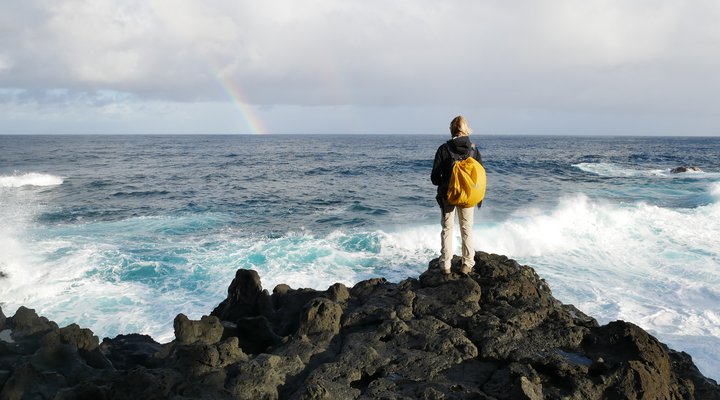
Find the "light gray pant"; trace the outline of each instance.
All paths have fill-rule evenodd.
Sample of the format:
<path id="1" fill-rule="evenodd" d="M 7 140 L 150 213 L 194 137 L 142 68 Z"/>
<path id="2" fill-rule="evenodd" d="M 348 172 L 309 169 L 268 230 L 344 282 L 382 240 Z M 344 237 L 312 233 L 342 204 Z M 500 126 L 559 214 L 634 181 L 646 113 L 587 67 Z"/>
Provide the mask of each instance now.
<path id="1" fill-rule="evenodd" d="M 453 235 L 455 211 L 457 209 L 460 227 L 462 247 L 462 262 L 463 266 L 474 267 L 474 256 L 472 230 L 474 215 L 474 207 L 465 208 L 455 207 L 450 212 L 442 212 L 441 251 L 440 261 L 443 268 L 450 269 L 453 255 Z"/>

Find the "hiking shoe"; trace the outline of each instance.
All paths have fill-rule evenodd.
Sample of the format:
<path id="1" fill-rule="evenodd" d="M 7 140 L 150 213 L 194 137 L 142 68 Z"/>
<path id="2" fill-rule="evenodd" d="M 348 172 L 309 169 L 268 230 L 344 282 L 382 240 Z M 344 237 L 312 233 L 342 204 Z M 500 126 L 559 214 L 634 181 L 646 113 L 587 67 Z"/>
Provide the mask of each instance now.
<path id="1" fill-rule="evenodd" d="M 472 273 L 473 268 L 469 266 L 465 265 L 461 268 L 460 272 L 463 274 L 468 275 L 471 271 Z"/>
<path id="2" fill-rule="evenodd" d="M 447 268 L 441 268 L 441 271 L 443 275 L 447 275 L 446 276 L 451 274 L 451 269 L 449 268 L 445 269 Z"/>

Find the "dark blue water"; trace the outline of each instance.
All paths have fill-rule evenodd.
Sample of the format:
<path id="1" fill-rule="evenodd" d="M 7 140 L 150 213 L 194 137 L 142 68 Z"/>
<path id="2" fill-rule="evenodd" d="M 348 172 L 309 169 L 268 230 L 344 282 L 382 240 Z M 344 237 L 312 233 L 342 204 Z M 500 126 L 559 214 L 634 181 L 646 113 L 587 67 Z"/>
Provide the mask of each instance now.
<path id="1" fill-rule="evenodd" d="M 284 281 L 294 286 L 323 288 L 337 281 L 348 284 L 377 275 L 396 281 L 420 273 L 439 252 L 439 214 L 429 177 L 433 155 L 445 136 L 351 136 L 265 136 L 0 136 L 0 269 L 8 274 L 0 291 L 0 305 L 10 314 L 20 304 L 31 306 L 61 323 L 78 322 L 103 336 L 139 331 L 167 341 L 172 333 L 172 320 L 179 311 L 196 317 L 211 310 L 223 297 L 236 268 L 258 269 L 267 288 Z M 641 325 L 675 347 L 691 352 L 706 373 L 719 370 L 720 320 L 720 209 L 720 138 L 511 137 L 474 135 L 488 172 L 488 195 L 476 217 L 476 248 L 505 254 L 536 267 L 562 301 L 572 303 L 603 321 L 621 318 Z M 704 173 L 670 174 L 669 169 L 682 165 L 700 165 Z"/>

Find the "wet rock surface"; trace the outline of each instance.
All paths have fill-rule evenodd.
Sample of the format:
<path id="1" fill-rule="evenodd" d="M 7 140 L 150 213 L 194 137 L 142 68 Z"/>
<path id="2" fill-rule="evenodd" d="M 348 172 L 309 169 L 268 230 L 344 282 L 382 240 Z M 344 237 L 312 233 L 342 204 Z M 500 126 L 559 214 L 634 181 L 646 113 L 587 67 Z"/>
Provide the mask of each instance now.
<path id="1" fill-rule="evenodd" d="M 669 171 L 672 173 L 677 173 L 696 172 L 703 172 L 701 168 L 696 166 L 680 166 L 678 167 L 673 168 Z"/>
<path id="2" fill-rule="evenodd" d="M 365 398 L 416 399 L 720 399 L 720 386 L 700 374 L 688 354 L 672 350 L 632 323 L 616 321 L 603 326 L 571 305 L 565 305 L 554 299 L 548 286 L 532 269 L 506 257 L 478 252 L 474 269 L 469 275 L 454 273 L 448 276 L 441 274 L 435 259 L 421 276 L 394 283 L 378 278 L 360 282 L 350 289 L 338 283 L 323 291 L 276 286 L 271 295 L 263 286 L 256 271 L 239 270 L 229 288 L 227 298 L 210 315 L 194 321 L 179 313 L 174 322 L 176 340 L 162 345 L 146 335 L 130 334 L 100 341 L 92 332 L 73 324 L 62 328 L 22 306 L 12 317 L 0 317 L 0 399 L 360 399 Z"/>

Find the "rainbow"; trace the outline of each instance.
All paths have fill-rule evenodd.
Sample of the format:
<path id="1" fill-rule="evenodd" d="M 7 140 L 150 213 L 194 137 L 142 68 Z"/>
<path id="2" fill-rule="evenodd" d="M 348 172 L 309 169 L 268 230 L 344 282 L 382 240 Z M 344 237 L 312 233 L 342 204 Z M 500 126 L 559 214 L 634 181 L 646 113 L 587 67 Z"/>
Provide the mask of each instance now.
<path id="1" fill-rule="evenodd" d="M 238 110 L 248 128 L 252 134 L 259 135 L 268 134 L 264 124 L 258 116 L 254 109 L 245 98 L 240 86 L 224 74 L 211 62 L 211 68 L 214 76 L 233 103 Z"/>

